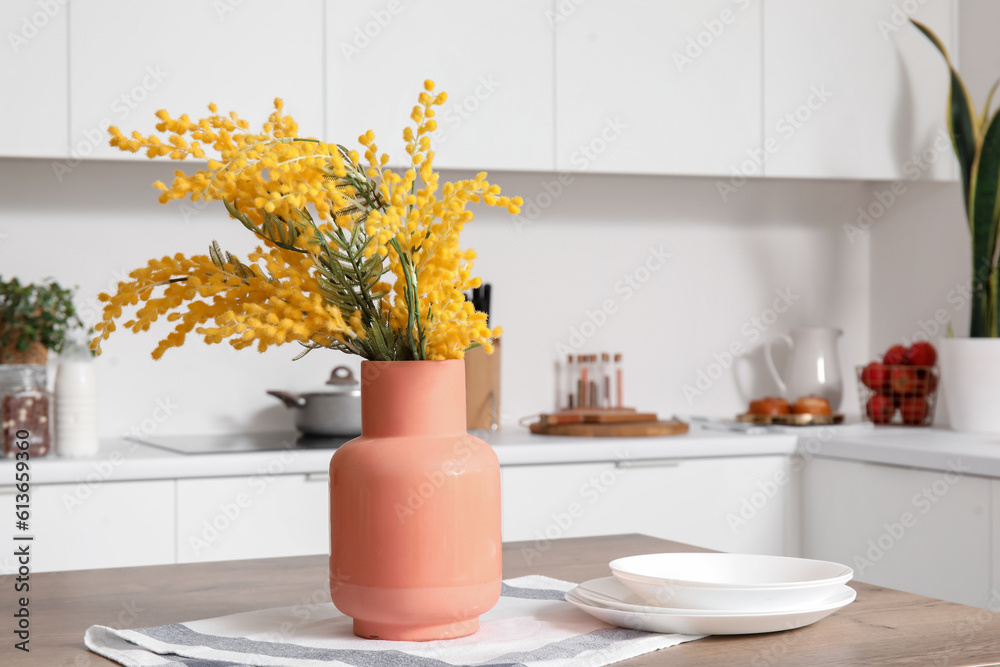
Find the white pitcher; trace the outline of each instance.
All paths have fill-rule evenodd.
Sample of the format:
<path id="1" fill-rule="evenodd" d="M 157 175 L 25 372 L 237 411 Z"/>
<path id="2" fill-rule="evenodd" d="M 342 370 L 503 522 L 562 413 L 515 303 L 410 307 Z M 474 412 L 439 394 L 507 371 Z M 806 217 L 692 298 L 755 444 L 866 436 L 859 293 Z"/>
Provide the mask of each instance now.
<path id="1" fill-rule="evenodd" d="M 780 334 L 767 344 L 764 350 L 767 365 L 782 395 L 791 401 L 803 396 L 814 394 L 827 398 L 834 413 L 838 411 L 842 399 L 843 383 L 836 341 L 844 333 L 840 329 L 829 327 L 807 327 L 794 329 L 791 336 Z M 790 347 L 791 355 L 786 367 L 787 374 L 784 379 L 779 374 L 773 360 L 772 349 L 776 342 L 784 342 Z"/>

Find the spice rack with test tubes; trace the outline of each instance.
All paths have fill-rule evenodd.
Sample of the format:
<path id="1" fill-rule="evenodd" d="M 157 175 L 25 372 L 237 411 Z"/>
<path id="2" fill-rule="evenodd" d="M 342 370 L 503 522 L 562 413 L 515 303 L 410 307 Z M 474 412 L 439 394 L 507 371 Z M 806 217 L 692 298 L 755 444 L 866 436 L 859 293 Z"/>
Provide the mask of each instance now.
<path id="1" fill-rule="evenodd" d="M 624 408 L 623 374 L 622 353 L 614 353 L 602 352 L 597 354 L 587 354 L 567 355 L 565 360 L 557 364 L 555 409 L 559 410 L 604 408 Z"/>

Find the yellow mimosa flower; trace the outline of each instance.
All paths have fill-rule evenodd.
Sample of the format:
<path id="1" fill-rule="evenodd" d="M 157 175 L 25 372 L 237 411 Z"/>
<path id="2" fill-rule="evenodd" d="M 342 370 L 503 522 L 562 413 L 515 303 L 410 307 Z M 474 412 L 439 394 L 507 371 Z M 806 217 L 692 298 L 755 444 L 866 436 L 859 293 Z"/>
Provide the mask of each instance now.
<path id="1" fill-rule="evenodd" d="M 187 174 L 178 170 L 171 185 L 156 181 L 160 203 L 186 198 L 196 201 L 221 200 L 231 216 L 260 238 L 262 245 L 249 254 L 247 264 L 212 243 L 210 255 L 162 257 L 131 273 L 113 295 L 99 295 L 106 306 L 92 346 L 97 350 L 115 329 L 124 309 L 139 306 L 124 328 L 143 332 L 162 317 L 175 326 L 153 351 L 154 359 L 184 342 L 188 333 L 199 333 L 209 345 L 226 341 L 237 350 L 254 345 L 260 350 L 294 341 L 309 350 L 320 347 L 338 349 L 372 359 L 460 359 L 468 348 L 481 345 L 489 352 L 500 329 L 488 329 L 485 313 L 477 312 L 462 293 L 482 282 L 470 274 L 475 252 L 461 249 L 458 241 L 463 225 L 474 218 L 469 203 L 481 203 L 517 212 L 523 200 L 506 196 L 480 172 L 474 179 L 439 184 L 430 137 L 437 129 L 434 108 L 446 102 L 446 93 L 434 94 L 434 81 L 427 80 L 402 135 L 411 164 L 400 173 L 388 168 L 389 155 L 379 153 L 371 129 L 359 137 L 366 164 L 361 163 L 359 151 L 299 135 L 297 123 L 275 98 L 275 110 L 257 133 L 234 112 L 222 116 L 214 103 L 208 105 L 209 115 L 194 122 L 186 114 L 174 119 L 165 110 L 157 111 L 157 135 L 125 134 L 110 127 L 111 145 L 128 152 L 144 151 L 151 158 L 164 156 L 180 161 L 189 157 L 206 161 L 206 168 Z"/>

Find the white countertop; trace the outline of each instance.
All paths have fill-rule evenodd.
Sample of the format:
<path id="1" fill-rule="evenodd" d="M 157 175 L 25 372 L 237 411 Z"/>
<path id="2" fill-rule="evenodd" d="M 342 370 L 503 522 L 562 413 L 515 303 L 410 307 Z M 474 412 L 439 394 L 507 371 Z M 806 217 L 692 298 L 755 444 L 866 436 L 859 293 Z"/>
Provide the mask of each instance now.
<path id="1" fill-rule="evenodd" d="M 804 455 L 843 459 L 944 471 L 959 469 L 968 474 L 989 477 L 1000 478 L 1000 435 L 979 435 L 934 428 L 879 427 L 871 431 L 839 435 L 824 442 L 811 444 L 805 440 L 800 440 L 799 449 Z"/>
<path id="2" fill-rule="evenodd" d="M 587 438 L 534 435 L 520 428 L 494 433 L 475 432 L 494 447 L 502 466 L 535 465 L 591 462 L 801 454 L 944 471 L 959 466 L 969 474 L 1000 478 L 1000 436 L 981 436 L 936 429 L 878 427 L 874 429 L 845 428 L 802 429 L 787 433 L 744 434 L 695 429 L 683 436 L 631 438 Z M 32 484 L 48 484 L 286 474 L 326 474 L 333 449 L 296 448 L 280 450 L 189 455 L 176 453 L 120 439 L 103 440 L 98 455 L 89 459 L 69 459 L 51 455 L 31 460 Z M 0 488 L 13 480 L 14 460 L 0 460 Z"/>
<path id="3" fill-rule="evenodd" d="M 99 455 L 88 459 L 70 459 L 52 455 L 31 460 L 32 484 L 78 483 L 90 481 L 118 481 L 285 474 L 326 474 L 334 449 L 295 448 L 279 450 L 209 454 L 179 454 L 121 439 L 102 440 Z M 797 437 L 786 434 L 748 435 L 695 430 L 683 436 L 631 438 L 584 438 L 534 435 L 521 428 L 502 432 L 475 432 L 494 447 L 502 466 L 637 460 L 770 455 L 791 455 L 795 450 Z M 13 460 L 0 460 L 0 487 L 12 478 Z"/>

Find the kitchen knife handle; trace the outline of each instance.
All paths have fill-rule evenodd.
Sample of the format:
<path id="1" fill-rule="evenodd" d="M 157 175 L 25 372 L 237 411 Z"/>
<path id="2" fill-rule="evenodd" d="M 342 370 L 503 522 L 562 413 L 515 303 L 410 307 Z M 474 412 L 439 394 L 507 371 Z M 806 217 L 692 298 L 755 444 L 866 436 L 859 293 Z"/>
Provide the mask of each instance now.
<path id="1" fill-rule="evenodd" d="M 491 298 L 491 284 L 487 283 L 483 285 L 483 312 L 485 312 L 487 316 L 487 326 L 490 322 Z"/>

